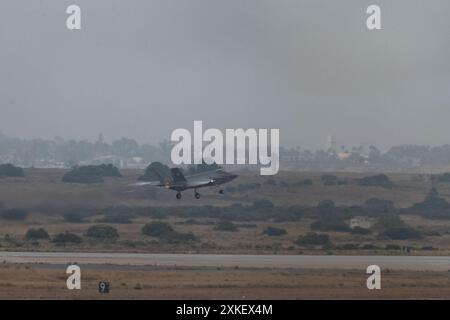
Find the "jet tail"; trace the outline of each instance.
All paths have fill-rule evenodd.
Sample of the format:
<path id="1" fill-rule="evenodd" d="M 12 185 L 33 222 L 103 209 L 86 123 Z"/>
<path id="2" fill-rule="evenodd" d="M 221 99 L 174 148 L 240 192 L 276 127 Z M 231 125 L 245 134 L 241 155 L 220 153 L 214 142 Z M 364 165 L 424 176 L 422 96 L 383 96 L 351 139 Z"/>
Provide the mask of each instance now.
<path id="1" fill-rule="evenodd" d="M 176 168 L 172 168 L 171 170 L 171 174 L 174 182 L 186 182 L 186 180 L 183 174 L 180 169 Z"/>
<path id="2" fill-rule="evenodd" d="M 168 182 L 172 180 L 172 176 L 170 170 L 167 166 L 162 165 L 161 163 L 155 162 L 150 165 L 146 170 L 146 180 L 154 181 L 158 181 L 162 183 Z"/>

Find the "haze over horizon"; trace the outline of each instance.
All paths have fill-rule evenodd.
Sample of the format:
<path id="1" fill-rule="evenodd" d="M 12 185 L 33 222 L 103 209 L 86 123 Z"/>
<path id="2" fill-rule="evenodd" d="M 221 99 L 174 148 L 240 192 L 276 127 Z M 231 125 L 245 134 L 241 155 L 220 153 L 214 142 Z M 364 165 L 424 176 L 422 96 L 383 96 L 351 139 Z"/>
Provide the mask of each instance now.
<path id="1" fill-rule="evenodd" d="M 370 31 L 365 27 L 366 9 L 373 1 L 348 0 L 337 2 L 326 1 L 260 0 L 194 0 L 187 2 L 172 0 L 93 1 L 79 0 L 75 2 L 82 8 L 82 31 L 70 31 L 65 28 L 66 9 L 73 1 L 21 1 L 5 0 L 0 3 L 0 67 L 0 131 L 11 137 L 51 139 L 57 135 L 66 139 L 95 140 L 100 132 L 109 141 L 126 137 L 153 144 L 168 138 L 175 128 L 188 128 L 192 133 L 194 120 L 203 120 L 205 128 L 280 128 L 280 145 L 316 149 L 324 148 L 327 135 L 336 135 L 338 147 L 372 144 L 382 148 L 403 144 L 441 145 L 450 143 L 450 127 L 447 122 L 450 116 L 450 44 L 448 40 L 450 2 L 442 0 L 424 1 L 375 1 L 382 8 L 382 30 Z"/>

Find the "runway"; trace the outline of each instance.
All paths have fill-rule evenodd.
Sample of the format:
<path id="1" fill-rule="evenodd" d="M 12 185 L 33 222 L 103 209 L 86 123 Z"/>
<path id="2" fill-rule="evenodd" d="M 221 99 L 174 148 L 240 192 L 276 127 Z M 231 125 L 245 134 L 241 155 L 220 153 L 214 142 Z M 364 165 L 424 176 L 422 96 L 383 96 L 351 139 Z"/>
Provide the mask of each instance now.
<path id="1" fill-rule="evenodd" d="M 71 264 L 76 263 L 82 265 L 92 264 L 99 265 L 108 265 L 153 266 L 206 267 L 269 268 L 326 269 L 364 269 L 371 265 L 377 265 L 384 269 L 418 271 L 450 271 L 450 257 L 440 256 L 373 256 L 301 255 L 228 255 L 206 254 L 160 254 L 126 253 L 102 253 L 58 252 L 0 252 L 0 263 L 31 263 L 54 264 Z"/>

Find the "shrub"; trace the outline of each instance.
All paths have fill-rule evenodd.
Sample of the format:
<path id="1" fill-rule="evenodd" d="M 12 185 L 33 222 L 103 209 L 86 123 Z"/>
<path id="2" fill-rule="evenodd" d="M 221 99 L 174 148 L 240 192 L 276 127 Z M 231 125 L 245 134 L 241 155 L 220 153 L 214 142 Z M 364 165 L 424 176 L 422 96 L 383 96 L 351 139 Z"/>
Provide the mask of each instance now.
<path id="1" fill-rule="evenodd" d="M 100 165 L 92 165 L 76 167 L 71 170 L 64 175 L 62 179 L 63 182 L 72 183 L 98 183 L 103 182 L 103 177 L 122 177 L 122 176 L 117 168 L 110 164 L 107 165 L 104 164 Z"/>
<path id="2" fill-rule="evenodd" d="M 332 214 L 333 214 L 336 207 L 334 202 L 331 200 L 321 200 L 316 207 L 317 212 L 321 215 Z"/>
<path id="3" fill-rule="evenodd" d="M 380 229 L 395 228 L 404 227 L 405 225 L 398 214 L 386 213 L 388 214 L 381 214 L 379 218 L 376 226 Z"/>
<path id="4" fill-rule="evenodd" d="M 88 237 L 94 238 L 100 240 L 114 240 L 112 241 L 119 239 L 119 235 L 118 230 L 113 227 L 106 225 L 94 225 L 96 226 L 92 226 L 87 230 L 86 235 Z"/>
<path id="5" fill-rule="evenodd" d="M 412 212 L 417 213 L 426 218 L 433 219 L 450 219 L 450 205 L 447 200 L 439 196 L 439 194 L 435 188 L 432 188 L 429 192 L 425 199 L 421 202 L 415 204 L 407 210 Z"/>
<path id="6" fill-rule="evenodd" d="M 146 235 L 159 238 L 166 241 L 173 242 L 187 242 L 197 240 L 194 234 L 190 233 L 180 233 L 176 231 L 169 225 L 165 223 L 159 222 L 153 222 L 145 225 L 142 229 L 142 234 Z"/>
<path id="7" fill-rule="evenodd" d="M 325 184 L 333 184 L 338 181 L 338 177 L 334 175 L 326 174 L 321 176 L 321 181 Z"/>
<path id="8" fill-rule="evenodd" d="M 422 234 L 418 231 L 412 228 L 408 227 L 404 226 L 406 227 L 396 227 L 388 228 L 381 234 L 389 238 L 395 240 L 415 239 L 419 239 L 423 238 Z"/>
<path id="9" fill-rule="evenodd" d="M 362 186 L 369 186 L 376 187 L 391 188 L 395 187 L 395 185 L 389 178 L 389 177 L 383 174 L 379 174 L 377 175 L 369 176 L 358 180 L 358 184 Z"/>
<path id="10" fill-rule="evenodd" d="M 5 211 L 4 209 L 1 215 L 4 219 L 11 220 L 16 220 L 21 221 L 25 220 L 27 216 L 27 212 L 25 210 L 19 209 L 6 209 Z"/>
<path id="11" fill-rule="evenodd" d="M 111 164 L 100 164 L 102 165 L 98 165 L 97 168 L 101 173 L 102 176 L 105 177 L 122 177 L 122 175 L 117 167 L 116 167 Z"/>
<path id="12" fill-rule="evenodd" d="M 285 235 L 287 233 L 285 229 L 278 228 L 269 226 L 263 231 L 263 235 L 264 234 L 271 236 L 278 236 Z"/>
<path id="13" fill-rule="evenodd" d="M 312 232 L 300 237 L 294 242 L 298 245 L 302 246 L 321 245 L 328 245 L 330 244 L 330 240 L 328 235 L 326 234 L 320 234 L 313 232 Z"/>
<path id="14" fill-rule="evenodd" d="M 165 233 L 162 238 L 164 240 L 171 242 L 188 242 L 197 240 L 197 237 L 192 233 L 182 233 L 174 231 L 166 233 Z"/>
<path id="15" fill-rule="evenodd" d="M 69 243 L 78 244 L 82 242 L 82 238 L 79 236 L 75 234 L 68 232 L 64 232 L 66 233 L 61 233 L 54 236 L 52 241 L 55 243 L 60 244 L 64 244 Z"/>
<path id="16" fill-rule="evenodd" d="M 221 231 L 234 232 L 238 231 L 238 230 L 237 226 L 233 223 L 229 221 L 221 221 L 216 225 L 215 230 Z"/>
<path id="17" fill-rule="evenodd" d="M 336 176 L 334 175 L 326 174 L 321 176 L 321 180 L 325 186 L 334 185 L 342 185 L 346 184 L 346 181 L 340 179 Z"/>
<path id="18" fill-rule="evenodd" d="M 26 240 L 46 240 L 50 239 L 50 237 L 48 233 L 45 229 L 41 228 L 37 229 L 29 229 L 26 234 L 25 237 Z"/>
<path id="19" fill-rule="evenodd" d="M 341 217 L 334 215 L 325 215 L 310 225 L 312 230 L 328 231 L 332 231 L 345 232 L 350 231 L 349 227 L 346 223 Z"/>
<path id="20" fill-rule="evenodd" d="M 155 237 L 159 237 L 166 233 L 174 231 L 172 227 L 166 223 L 160 222 L 153 222 L 146 224 L 142 229 L 142 233 L 145 235 Z"/>
<path id="21" fill-rule="evenodd" d="M 450 174 L 449 172 L 445 172 L 447 173 L 444 173 L 436 175 L 432 175 L 431 178 L 432 180 L 437 181 L 442 183 L 446 183 L 450 182 Z"/>
<path id="22" fill-rule="evenodd" d="M 25 177 L 25 175 L 23 169 L 19 167 L 17 167 L 11 164 L 1 164 L 0 167 L 0 178 L 13 177 Z"/>

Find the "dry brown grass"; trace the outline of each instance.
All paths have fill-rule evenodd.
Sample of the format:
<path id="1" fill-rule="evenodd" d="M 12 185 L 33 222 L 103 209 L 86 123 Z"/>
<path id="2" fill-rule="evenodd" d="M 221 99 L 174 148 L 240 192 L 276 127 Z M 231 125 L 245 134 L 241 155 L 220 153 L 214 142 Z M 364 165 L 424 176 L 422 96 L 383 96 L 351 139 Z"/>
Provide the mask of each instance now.
<path id="1" fill-rule="evenodd" d="M 332 199 L 338 204 L 360 204 L 370 198 L 375 197 L 394 201 L 397 207 L 408 206 L 423 199 L 430 187 L 427 183 L 414 180 L 417 175 L 405 174 L 389 174 L 398 187 L 392 190 L 388 189 L 360 187 L 351 182 L 358 178 L 368 175 L 368 173 L 335 173 L 340 177 L 348 180 L 351 184 L 339 186 L 323 186 L 320 181 L 321 173 L 281 172 L 275 179 L 291 183 L 308 178 L 314 181 L 313 187 L 283 188 L 266 186 L 256 191 L 220 196 L 211 189 L 202 189 L 202 200 L 193 199 L 191 191 L 186 191 L 182 201 L 176 200 L 174 191 L 156 188 L 151 191 L 144 189 L 128 187 L 143 172 L 136 170 L 123 170 L 124 179 L 108 179 L 103 184 L 83 185 L 62 183 L 61 178 L 65 171 L 56 169 L 26 169 L 26 179 L 0 179 L 0 202 L 8 207 L 31 208 L 51 206 L 63 208 L 74 205 L 101 208 L 113 205 L 147 206 L 228 205 L 237 202 L 247 203 L 260 199 L 269 199 L 279 205 L 299 204 L 304 205 L 314 205 L 325 199 Z M 122 240 L 115 244 L 87 242 L 79 246 L 62 248 L 43 240 L 38 246 L 23 241 L 24 236 L 29 228 L 43 227 L 52 235 L 62 232 L 68 231 L 83 235 L 90 226 L 96 223 L 101 215 L 90 217 L 86 223 L 66 223 L 60 215 L 47 214 L 42 208 L 39 213 L 33 211 L 25 221 L 14 221 L 0 220 L 0 239 L 7 234 L 16 239 L 19 244 L 0 242 L 4 250 L 59 250 L 82 251 L 92 250 L 101 251 L 170 252 L 297 254 L 301 250 L 305 253 L 332 253 L 300 249 L 294 243 L 298 236 L 309 232 L 312 220 L 304 219 L 294 222 L 248 222 L 256 225 L 256 228 L 241 228 L 239 232 L 217 232 L 212 225 L 189 225 L 181 224 L 185 219 L 171 217 L 165 220 L 180 232 L 192 232 L 201 239 L 196 243 L 178 245 L 159 243 L 154 239 L 141 235 L 141 229 L 144 224 L 155 220 L 145 217 L 139 217 L 130 224 L 109 224 L 118 229 Z M 343 233 L 329 232 L 332 242 L 336 245 L 351 243 L 362 244 L 374 244 L 381 247 L 392 243 L 420 248 L 425 245 L 439 248 L 439 251 L 414 251 L 414 254 L 444 255 L 450 253 L 450 221 L 438 221 L 428 220 L 415 216 L 402 216 L 406 223 L 423 230 L 440 232 L 441 236 L 430 236 L 418 241 L 397 241 L 381 240 L 374 234 L 359 236 Z M 229 185 L 253 182 L 263 183 L 268 179 L 253 173 L 242 173 L 240 177 Z M 279 237 L 271 237 L 261 234 L 268 225 L 286 229 L 288 234 Z M 450 188 L 443 185 L 439 187 L 439 192 L 450 200 Z M 363 254 L 390 254 L 390 252 L 376 251 L 364 251 Z M 361 252 L 336 251 L 332 254 L 361 254 Z M 215 219 L 195 219 L 202 221 Z"/>
<path id="2" fill-rule="evenodd" d="M 51 267 L 28 265 L 0 265 L 0 299 L 382 299 L 444 299 L 450 297 L 450 280 L 447 272 L 387 272 L 382 274 L 382 290 L 370 290 L 366 288 L 367 275 L 363 271 L 303 270 L 292 270 L 258 269 L 250 270 L 228 269 L 168 269 L 146 268 L 131 269 L 106 267 L 102 268 L 82 268 L 82 289 L 71 291 L 66 288 L 65 282 L 67 278 L 64 266 Z M 109 294 L 98 294 L 98 281 L 110 281 L 111 290 Z"/>

